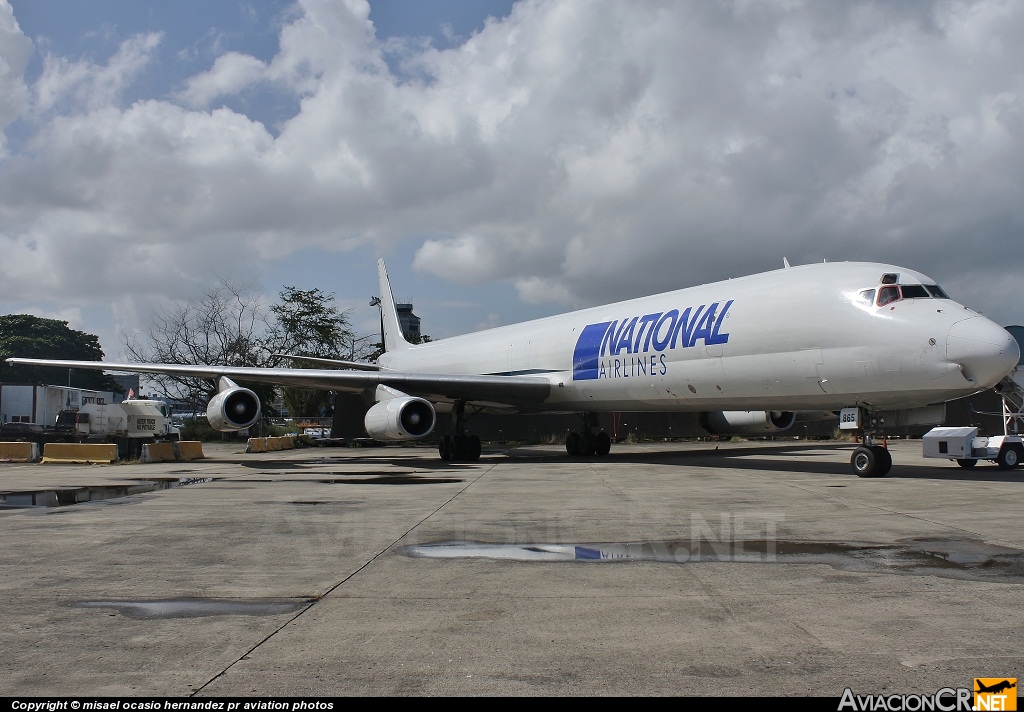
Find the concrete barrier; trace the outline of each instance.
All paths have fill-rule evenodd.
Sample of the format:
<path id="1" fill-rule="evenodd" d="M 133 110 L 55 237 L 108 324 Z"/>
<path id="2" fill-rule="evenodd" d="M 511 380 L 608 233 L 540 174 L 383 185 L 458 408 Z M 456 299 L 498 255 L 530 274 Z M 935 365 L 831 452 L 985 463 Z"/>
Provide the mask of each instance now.
<path id="1" fill-rule="evenodd" d="M 118 460 L 117 444 L 75 443 L 45 443 L 43 453 L 42 462 L 85 463 L 95 464 L 100 463 L 112 463 Z"/>
<path id="2" fill-rule="evenodd" d="M 246 453 L 260 453 L 268 451 L 267 442 L 267 438 L 249 438 L 247 442 Z"/>
<path id="3" fill-rule="evenodd" d="M 298 436 L 271 436 L 260 438 L 249 438 L 247 442 L 246 453 L 258 453 L 298 448 Z"/>
<path id="4" fill-rule="evenodd" d="M 144 444 L 142 449 L 141 462 L 146 463 L 172 461 L 177 460 L 173 442 L 156 442 L 154 443 Z"/>
<path id="5" fill-rule="evenodd" d="M 174 444 L 177 459 L 184 460 L 204 459 L 205 457 L 201 441 L 179 441 Z"/>
<path id="6" fill-rule="evenodd" d="M 0 461 L 38 462 L 40 458 L 40 449 L 38 443 L 30 442 L 0 442 Z"/>

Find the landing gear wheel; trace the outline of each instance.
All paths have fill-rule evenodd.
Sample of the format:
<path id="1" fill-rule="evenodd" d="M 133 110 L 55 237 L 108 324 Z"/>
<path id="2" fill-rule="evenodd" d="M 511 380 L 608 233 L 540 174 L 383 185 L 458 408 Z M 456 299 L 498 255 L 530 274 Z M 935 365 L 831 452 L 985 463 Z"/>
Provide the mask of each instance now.
<path id="1" fill-rule="evenodd" d="M 962 468 L 967 470 L 971 470 L 975 467 L 977 463 L 977 459 L 956 459 L 957 464 Z"/>
<path id="2" fill-rule="evenodd" d="M 580 435 L 577 431 L 570 431 L 566 436 L 565 444 L 568 455 L 573 456 L 578 456 L 582 454 L 582 445 Z"/>
<path id="3" fill-rule="evenodd" d="M 594 435 L 586 431 L 580 432 L 580 454 L 586 456 L 593 455 L 595 452 L 595 448 L 596 444 Z"/>
<path id="4" fill-rule="evenodd" d="M 480 438 L 474 434 L 467 436 L 466 459 L 470 461 L 475 461 L 479 459 L 482 451 Z"/>
<path id="5" fill-rule="evenodd" d="M 439 455 L 443 461 L 451 461 L 453 458 L 453 451 L 452 437 L 449 435 L 443 435 L 439 442 Z"/>
<path id="6" fill-rule="evenodd" d="M 479 459 L 481 452 L 481 443 L 479 437 L 475 435 L 458 434 L 453 436 L 449 435 L 442 436 L 439 443 L 439 453 L 443 461 L 474 461 Z"/>
<path id="7" fill-rule="evenodd" d="M 888 449 L 882 446 L 871 446 L 876 450 L 879 467 L 878 472 L 878 477 L 884 477 L 890 472 L 892 465 L 892 457 Z"/>
<path id="8" fill-rule="evenodd" d="M 1008 470 L 1017 468 L 1020 464 L 1022 457 L 1022 452 L 1020 446 L 1016 445 L 1008 445 L 1004 444 L 999 453 L 996 462 L 1000 469 Z"/>
<path id="9" fill-rule="evenodd" d="M 599 456 L 606 456 L 610 453 L 611 441 L 610 437 L 606 432 L 602 431 L 595 435 L 595 454 Z"/>
<path id="10" fill-rule="evenodd" d="M 869 478 L 884 476 L 881 465 L 880 459 L 885 456 L 880 456 L 877 447 L 860 446 L 855 449 L 851 459 L 851 466 L 853 473 L 860 477 Z"/>

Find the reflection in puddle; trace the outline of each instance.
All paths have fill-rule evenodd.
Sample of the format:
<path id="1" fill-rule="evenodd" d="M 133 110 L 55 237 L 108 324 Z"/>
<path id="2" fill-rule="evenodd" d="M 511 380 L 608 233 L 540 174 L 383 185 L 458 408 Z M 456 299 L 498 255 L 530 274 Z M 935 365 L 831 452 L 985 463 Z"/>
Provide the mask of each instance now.
<path id="1" fill-rule="evenodd" d="M 287 477 L 281 481 L 292 483 L 342 484 L 353 485 L 365 484 L 374 485 L 411 485 L 454 484 L 463 483 L 463 479 L 456 477 L 440 477 L 432 475 L 414 473 L 397 475 L 392 472 L 362 472 L 356 473 L 334 472 L 325 472 L 315 477 Z M 232 478 L 233 483 L 264 483 L 265 479 Z M 272 477 L 281 473 L 267 472 L 259 472 L 258 475 L 264 475 Z"/>
<path id="2" fill-rule="evenodd" d="M 463 479 L 448 477 L 418 476 L 401 476 L 389 475 L 381 477 L 354 477 L 342 479 L 320 480 L 325 484 L 358 484 L 381 485 L 413 485 L 436 484 L 448 484 L 461 483 Z"/>
<path id="3" fill-rule="evenodd" d="M 234 600 L 189 599 L 172 599 L 149 601 L 90 601 L 78 603 L 76 607 L 101 608 L 113 608 L 133 618 L 174 618 L 222 615 L 275 615 L 295 612 L 311 604 L 315 599 L 254 600 L 256 601 Z"/>
<path id="4" fill-rule="evenodd" d="M 959 539 L 910 539 L 891 545 L 856 545 L 833 543 L 778 541 L 652 541 L 621 543 L 568 544 L 492 544 L 472 542 L 445 542 L 402 547 L 399 551 L 406 556 L 432 558 L 480 558 L 521 561 L 611 562 L 646 561 L 669 563 L 688 563 L 711 562 L 825 564 L 840 570 L 874 573 L 898 573 L 1014 583 L 1024 583 L 1024 552 L 975 540 Z"/>
<path id="5" fill-rule="evenodd" d="M 171 489 L 191 485 L 212 482 L 215 478 L 178 478 L 168 479 L 143 480 L 131 485 L 122 485 L 87 487 L 72 487 L 46 490 L 11 492 L 0 492 L 0 509 L 9 508 L 57 507 L 121 498 L 161 490 Z"/>

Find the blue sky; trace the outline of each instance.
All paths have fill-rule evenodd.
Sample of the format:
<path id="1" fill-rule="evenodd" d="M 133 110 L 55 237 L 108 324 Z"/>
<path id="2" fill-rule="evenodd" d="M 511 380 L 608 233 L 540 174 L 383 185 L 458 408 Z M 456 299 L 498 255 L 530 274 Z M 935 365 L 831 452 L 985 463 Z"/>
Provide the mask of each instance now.
<path id="1" fill-rule="evenodd" d="M 252 0 L 248 2 L 187 0 L 91 0 L 85 4 L 70 0 L 15 0 L 11 3 L 23 32 L 41 48 L 73 58 L 86 57 L 98 58 L 115 53 L 121 43 L 140 33 L 158 32 L 164 35 L 155 59 L 128 89 L 122 101 L 164 97 L 185 77 L 203 71 L 218 54 L 227 51 L 241 52 L 269 62 L 277 52 L 279 28 L 296 12 L 294 0 Z M 449 48 L 483 28 L 487 17 L 505 17 L 513 5 L 511 0 L 383 0 L 371 3 L 369 18 L 374 25 L 378 39 L 428 37 L 435 48 Z M 276 108 L 273 95 L 236 99 L 234 108 L 259 117 L 270 125 L 295 112 L 293 103 Z M 42 69 L 42 54 L 34 55 L 25 78 L 37 80 Z"/>
<path id="2" fill-rule="evenodd" d="M 425 333 L 440 337 L 618 299 L 779 268 L 785 256 L 792 263 L 870 259 L 928 273 L 954 297 L 1006 324 L 1024 322 L 1018 297 L 1024 239 L 1024 4 L 1002 0 L 840 3 L 574 0 L 308 0 L 282 1 L 0 0 L 0 311 L 67 319 L 72 327 L 99 335 L 109 359 L 121 358 L 124 338 L 147 328 L 153 311 L 194 297 L 223 279 L 246 282 L 272 299 L 285 285 L 333 293 L 361 333 L 374 330 L 375 258 L 386 257 L 397 297 L 414 302 Z"/>

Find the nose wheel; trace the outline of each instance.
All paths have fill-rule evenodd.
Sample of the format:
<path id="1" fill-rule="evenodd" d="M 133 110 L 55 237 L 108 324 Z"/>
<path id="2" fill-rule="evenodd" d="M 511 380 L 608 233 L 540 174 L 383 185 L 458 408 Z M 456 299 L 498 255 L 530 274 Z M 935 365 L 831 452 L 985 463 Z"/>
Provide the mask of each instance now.
<path id="1" fill-rule="evenodd" d="M 878 445 L 861 445 L 855 449 L 851 458 L 851 466 L 853 473 L 860 477 L 868 478 L 885 477 L 892 468 L 892 457 L 886 447 Z"/>

